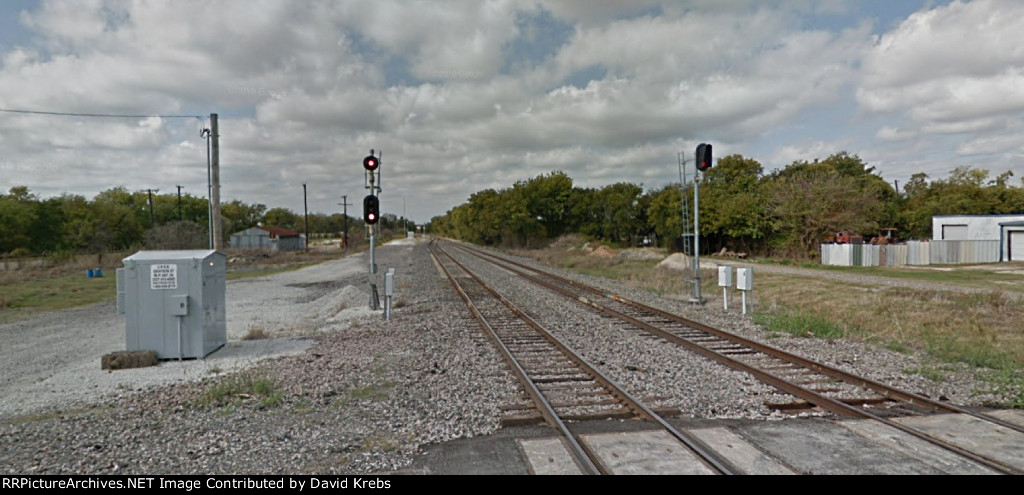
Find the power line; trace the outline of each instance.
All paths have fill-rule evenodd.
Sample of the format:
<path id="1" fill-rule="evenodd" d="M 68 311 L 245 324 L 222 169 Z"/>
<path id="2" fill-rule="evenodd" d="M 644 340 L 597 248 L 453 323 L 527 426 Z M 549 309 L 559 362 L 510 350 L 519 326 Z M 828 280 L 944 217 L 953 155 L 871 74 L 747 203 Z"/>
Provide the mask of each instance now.
<path id="1" fill-rule="evenodd" d="M 116 118 L 192 118 L 203 119 L 205 116 L 185 115 L 137 115 L 115 114 L 70 113 L 64 112 L 55 112 L 28 110 L 8 109 L 0 108 L 0 112 L 47 115 L 64 116 L 91 117 Z"/>

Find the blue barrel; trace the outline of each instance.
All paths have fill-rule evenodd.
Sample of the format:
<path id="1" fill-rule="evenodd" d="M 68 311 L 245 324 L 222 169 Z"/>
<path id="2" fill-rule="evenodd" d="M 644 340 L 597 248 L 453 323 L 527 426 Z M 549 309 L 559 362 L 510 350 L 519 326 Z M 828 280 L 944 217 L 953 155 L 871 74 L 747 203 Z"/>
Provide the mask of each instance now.
<path id="1" fill-rule="evenodd" d="M 92 269 L 88 269 L 86 273 L 88 279 L 89 278 L 93 278 L 94 276 L 94 270 Z"/>
<path id="2" fill-rule="evenodd" d="M 103 277 L 103 273 L 102 269 L 98 268 L 94 270 L 94 276 L 97 277 Z"/>

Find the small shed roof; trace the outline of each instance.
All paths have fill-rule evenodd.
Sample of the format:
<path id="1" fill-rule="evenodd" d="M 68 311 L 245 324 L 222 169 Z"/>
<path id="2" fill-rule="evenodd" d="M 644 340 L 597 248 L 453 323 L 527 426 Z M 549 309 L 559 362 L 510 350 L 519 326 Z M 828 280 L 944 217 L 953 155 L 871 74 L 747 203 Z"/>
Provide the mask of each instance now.
<path id="1" fill-rule="evenodd" d="M 252 227 L 247 229 L 233 233 L 232 236 L 239 235 L 253 235 L 264 236 L 269 235 L 269 232 L 259 227 Z"/>
<path id="2" fill-rule="evenodd" d="M 282 227 L 274 226 L 267 226 L 263 227 L 260 227 L 261 229 L 269 232 L 275 236 L 280 237 L 299 237 L 301 234 Z"/>

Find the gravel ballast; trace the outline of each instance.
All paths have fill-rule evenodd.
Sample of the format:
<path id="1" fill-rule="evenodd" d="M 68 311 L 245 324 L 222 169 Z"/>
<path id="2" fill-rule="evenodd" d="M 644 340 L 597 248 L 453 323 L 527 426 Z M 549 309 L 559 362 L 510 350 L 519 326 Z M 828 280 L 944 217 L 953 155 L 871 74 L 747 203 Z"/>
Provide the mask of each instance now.
<path id="1" fill-rule="evenodd" d="M 362 254 L 287 273 L 228 283 L 228 346 L 203 360 L 162 362 L 158 367 L 108 371 L 100 370 L 100 356 L 124 347 L 124 322 L 108 304 L 50 314 L 1 327 L 3 374 L 0 414 L 0 472 L 7 474 L 355 474 L 402 472 L 424 445 L 492 433 L 500 427 L 500 406 L 518 396 L 515 381 L 462 302 L 434 266 L 423 243 L 405 240 L 382 246 L 376 252 L 381 273 L 390 267 L 396 268 L 396 294 L 390 322 L 368 308 L 367 257 Z M 541 289 L 524 287 L 508 272 L 480 266 L 498 289 L 550 327 L 557 336 L 610 374 L 632 394 L 694 418 L 782 419 L 763 405 L 775 392 L 748 377 L 686 354 L 660 340 L 643 337 Z M 920 358 L 850 342 L 776 337 L 770 344 L 921 393 L 967 406 L 998 398 L 972 392 L 986 387 L 966 372 L 950 372 L 942 383 L 904 372 L 919 365 Z M 607 281 L 568 274 L 624 296 L 757 339 L 765 339 L 764 333 L 746 317 L 631 290 Z M 227 384 L 273 384 L 267 394 L 254 387 L 223 393 Z M 243 340 L 256 332 L 270 338 Z"/>

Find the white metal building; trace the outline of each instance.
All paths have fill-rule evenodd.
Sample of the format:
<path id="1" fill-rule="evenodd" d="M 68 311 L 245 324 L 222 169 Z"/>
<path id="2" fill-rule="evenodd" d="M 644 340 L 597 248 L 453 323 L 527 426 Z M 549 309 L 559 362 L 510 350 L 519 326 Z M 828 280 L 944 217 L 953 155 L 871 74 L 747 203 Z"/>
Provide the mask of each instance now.
<path id="1" fill-rule="evenodd" d="M 932 217 L 933 231 L 933 240 L 1001 240 L 1001 223 L 1024 221 L 1024 214 L 1012 214 L 1010 215 L 937 215 Z"/>

